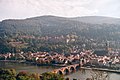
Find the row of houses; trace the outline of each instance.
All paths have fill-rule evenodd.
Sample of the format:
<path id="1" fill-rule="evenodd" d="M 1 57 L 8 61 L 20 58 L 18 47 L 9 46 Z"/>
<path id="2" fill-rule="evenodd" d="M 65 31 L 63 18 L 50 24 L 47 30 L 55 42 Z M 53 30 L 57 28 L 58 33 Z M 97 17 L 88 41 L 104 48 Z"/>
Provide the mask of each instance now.
<path id="1" fill-rule="evenodd" d="M 12 59 L 15 60 L 25 60 L 30 62 L 34 62 L 40 64 L 60 64 L 58 65 L 62 64 L 66 65 L 77 64 L 79 63 L 84 65 L 85 66 L 89 66 L 104 67 L 114 67 L 112 66 L 116 67 L 120 67 L 120 56 L 116 55 L 107 55 L 101 56 L 94 54 L 95 53 L 91 50 L 85 50 L 83 51 L 79 53 L 78 53 L 62 54 L 54 52 L 40 52 L 32 53 L 33 52 L 24 53 L 24 52 L 13 54 L 14 53 L 0 54 L 0 59 L 5 60 L 9 59 L 12 60 Z"/>

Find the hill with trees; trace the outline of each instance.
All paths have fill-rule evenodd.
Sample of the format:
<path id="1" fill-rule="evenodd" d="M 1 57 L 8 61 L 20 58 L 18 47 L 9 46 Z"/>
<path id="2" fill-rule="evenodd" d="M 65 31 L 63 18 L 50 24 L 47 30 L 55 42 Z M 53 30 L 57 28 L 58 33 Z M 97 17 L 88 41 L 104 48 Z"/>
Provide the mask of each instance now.
<path id="1" fill-rule="evenodd" d="M 29 18 L 21 20 L 13 20 L 15 19 L 4 20 L 1 22 L 0 23 L 0 34 L 4 36 L 7 34 L 29 34 L 42 35 L 64 35 L 75 32 L 77 34 L 81 36 L 89 37 L 94 38 L 98 38 L 98 35 L 101 38 L 106 38 L 113 37 L 113 39 L 117 39 L 116 38 L 120 39 L 120 37 L 118 36 L 120 33 L 120 19 L 106 17 L 94 16 L 84 17 L 68 18 L 54 16 L 50 16 L 50 15 L 48 16 L 44 16 Z"/>
<path id="2" fill-rule="evenodd" d="M 104 42 L 104 44 L 106 40 L 111 41 L 118 41 L 119 43 L 120 37 L 120 19 L 118 18 L 114 18 L 98 16 L 92 16 L 69 18 L 55 16 L 47 15 L 45 16 L 35 17 L 24 19 L 12 19 L 4 20 L 1 22 L 0 23 L 0 42 L 1 44 L 0 49 L 2 53 L 11 51 L 12 53 L 13 48 L 16 48 L 16 45 L 18 49 L 20 48 L 24 48 L 24 51 L 29 48 L 30 50 L 33 49 L 36 51 L 39 50 L 33 47 L 37 46 L 46 45 L 50 44 L 49 47 L 54 43 L 54 40 L 52 44 L 50 39 L 48 42 L 38 40 L 39 37 L 43 37 L 48 36 L 45 38 L 49 37 L 62 36 L 64 37 L 72 34 L 77 35 L 79 38 L 76 43 L 77 45 L 80 41 L 79 39 L 81 39 L 87 43 L 87 40 L 95 40 L 99 42 Z M 63 45 L 65 43 L 62 41 L 58 43 L 60 44 L 62 42 Z M 26 37 L 30 39 L 24 39 Z M 17 46 L 18 44 L 21 46 Z M 68 38 L 67 36 L 65 39 Z M 55 49 L 57 48 L 55 47 L 54 47 Z M 34 39 L 32 38 L 35 37 Z M 47 49 L 50 50 L 52 49 Z M 43 46 L 42 47 L 43 50 Z M 31 48 L 32 46 L 33 48 Z M 24 35 L 24 38 L 23 37 Z M 43 44 L 44 43 L 46 44 Z M 81 43 L 80 44 L 81 46 Z"/>

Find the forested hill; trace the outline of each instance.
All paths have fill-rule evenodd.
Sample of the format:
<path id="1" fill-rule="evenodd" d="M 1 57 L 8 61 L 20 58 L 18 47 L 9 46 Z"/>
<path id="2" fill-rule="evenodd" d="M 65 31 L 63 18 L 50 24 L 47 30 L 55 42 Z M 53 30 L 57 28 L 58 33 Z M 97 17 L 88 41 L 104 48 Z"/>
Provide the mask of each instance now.
<path id="1" fill-rule="evenodd" d="M 72 20 L 76 20 L 82 22 L 90 23 L 95 24 L 120 24 L 120 19 L 118 18 L 107 17 L 99 16 L 86 16 L 84 17 L 78 17 L 72 18 Z"/>
<path id="2" fill-rule="evenodd" d="M 120 39 L 120 19 L 116 18 L 103 17 L 97 16 L 91 16 L 71 18 L 66 18 L 62 17 L 52 16 L 48 15 L 50 16 L 43 16 L 30 18 L 18 20 L 12 19 L 6 20 L 2 20 L 4 21 L 0 22 L 0 35 L 3 36 L 10 34 L 17 34 L 15 33 L 23 34 L 27 34 L 44 35 L 65 35 L 73 32 L 77 34 L 78 35 L 87 37 L 96 38 L 99 36 L 101 38 L 106 38 L 106 37 L 110 39 Z"/>

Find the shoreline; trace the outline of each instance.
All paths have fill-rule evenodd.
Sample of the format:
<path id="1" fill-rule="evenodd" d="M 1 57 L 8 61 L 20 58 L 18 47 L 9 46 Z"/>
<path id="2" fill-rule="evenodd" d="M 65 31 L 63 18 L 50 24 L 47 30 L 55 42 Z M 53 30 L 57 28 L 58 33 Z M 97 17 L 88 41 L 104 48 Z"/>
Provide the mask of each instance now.
<path id="1" fill-rule="evenodd" d="M 32 65 L 37 66 L 47 66 L 60 67 L 65 67 L 65 65 L 53 64 L 42 64 L 34 62 L 29 62 L 25 60 L 20 60 L 22 61 L 18 60 L 0 60 L 0 62 L 6 62 L 17 63 L 21 63 L 22 64 L 23 63 Z"/>
<path id="2" fill-rule="evenodd" d="M 120 74 L 120 70 L 115 70 L 109 69 L 105 68 L 107 69 L 103 68 L 93 68 L 81 67 L 80 69 L 93 70 L 94 70 L 98 71 L 96 70 L 101 71 L 110 72 Z"/>
<path id="3" fill-rule="evenodd" d="M 35 66 L 46 66 L 59 67 L 59 68 L 62 67 L 67 67 L 65 65 L 63 66 L 64 65 L 54 64 L 41 64 L 33 62 L 29 62 L 25 60 L 20 60 L 22 61 L 18 60 L 0 60 L 0 62 L 10 62 L 15 63 L 19 63 L 23 64 L 21 63 L 29 64 Z M 104 68 L 95 68 L 91 67 L 93 68 L 89 67 L 91 68 L 85 67 L 81 67 L 80 69 L 93 70 L 103 71 L 115 73 L 120 74 L 120 70 L 115 70 Z"/>

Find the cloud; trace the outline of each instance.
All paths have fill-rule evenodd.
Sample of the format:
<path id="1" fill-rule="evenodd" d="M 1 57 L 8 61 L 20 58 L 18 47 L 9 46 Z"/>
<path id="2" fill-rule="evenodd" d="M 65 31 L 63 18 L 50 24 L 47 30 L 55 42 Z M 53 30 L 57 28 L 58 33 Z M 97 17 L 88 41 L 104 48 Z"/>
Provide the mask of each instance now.
<path id="1" fill-rule="evenodd" d="M 107 16 L 120 17 L 120 10 L 119 12 L 120 6 L 120 0 L 0 0 L 0 20 L 10 18 L 24 18 L 36 16 L 47 15 L 52 15 L 68 17 L 81 16 L 89 16 L 98 15 L 98 16 L 100 15 Z"/>

